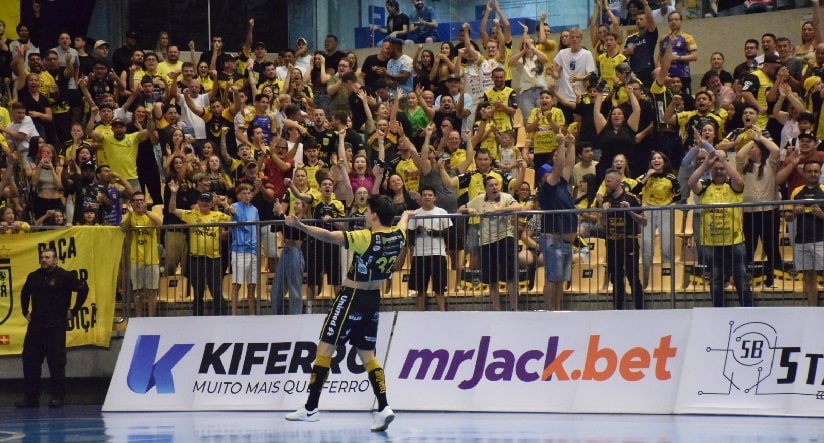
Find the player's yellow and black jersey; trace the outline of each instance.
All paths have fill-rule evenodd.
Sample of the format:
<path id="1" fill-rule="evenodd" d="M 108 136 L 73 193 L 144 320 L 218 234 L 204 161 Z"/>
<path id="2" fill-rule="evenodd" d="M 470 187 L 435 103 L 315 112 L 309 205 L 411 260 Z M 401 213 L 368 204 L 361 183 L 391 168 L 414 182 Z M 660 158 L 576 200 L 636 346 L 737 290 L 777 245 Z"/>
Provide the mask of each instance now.
<path id="1" fill-rule="evenodd" d="M 354 256 L 352 263 L 346 277 L 351 280 L 363 282 L 387 280 L 392 272 L 392 267 L 406 242 L 406 232 L 395 226 L 383 231 L 374 231 L 366 229 L 345 232 L 345 248 L 353 252 Z"/>

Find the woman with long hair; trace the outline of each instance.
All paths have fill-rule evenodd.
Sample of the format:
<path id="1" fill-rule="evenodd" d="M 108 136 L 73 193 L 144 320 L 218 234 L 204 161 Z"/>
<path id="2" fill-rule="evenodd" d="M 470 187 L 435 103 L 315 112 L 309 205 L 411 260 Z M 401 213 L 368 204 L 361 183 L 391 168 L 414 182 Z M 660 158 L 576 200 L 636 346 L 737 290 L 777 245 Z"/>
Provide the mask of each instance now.
<path id="1" fill-rule="evenodd" d="M 448 89 L 446 85 L 446 81 L 451 75 L 459 72 L 459 61 L 453 61 L 452 59 L 454 50 L 451 42 L 446 41 L 440 44 L 440 50 L 438 54 L 434 56 L 433 66 L 429 74 L 430 81 L 435 88 L 434 91 L 439 94 L 448 94 Z"/>
<path id="2" fill-rule="evenodd" d="M 490 103 L 483 101 L 476 106 L 475 119 L 473 123 L 473 133 L 472 140 L 473 146 L 480 148 L 484 148 L 492 152 L 498 153 L 498 139 L 499 131 L 493 118 L 494 110 Z M 497 159 L 497 155 L 493 155 L 493 159 Z"/>
<path id="3" fill-rule="evenodd" d="M 389 196 L 392 202 L 394 212 L 396 217 L 401 216 L 405 210 L 415 210 L 419 208 L 419 204 L 417 202 L 418 197 L 417 193 L 411 192 L 407 190 L 402 177 L 397 174 L 391 174 L 387 180 L 387 186 L 384 193 Z"/>
<path id="4" fill-rule="evenodd" d="M 593 56 L 597 59 L 598 55 L 605 53 L 605 39 L 608 33 L 611 31 L 621 36 L 620 20 L 615 16 L 613 12 L 608 6 L 606 0 L 595 0 L 595 6 L 589 22 L 589 29 Z M 603 18 L 602 14 L 606 14 L 610 22 L 609 26 L 603 23 L 599 24 L 598 21 Z M 619 39 L 618 44 L 622 43 L 623 39 Z"/>
<path id="5" fill-rule="evenodd" d="M 579 197 L 575 201 L 576 208 L 582 210 L 593 209 L 598 207 L 598 202 L 596 198 L 598 187 L 597 175 L 593 174 L 585 174 L 577 185 Z M 579 235 L 585 238 L 598 236 L 598 224 L 600 217 L 599 212 L 580 212 L 578 217 L 579 221 Z"/>
<path id="6" fill-rule="evenodd" d="M 325 58 L 322 52 L 316 52 L 313 58 L 313 62 L 310 69 L 304 74 L 304 83 L 310 86 L 314 96 L 314 106 L 323 109 L 326 115 L 331 115 L 330 109 L 331 99 L 327 91 L 326 87 L 328 80 L 332 77 L 326 72 L 325 63 Z"/>
<path id="7" fill-rule="evenodd" d="M 64 227 L 71 227 L 72 225 L 67 219 L 63 211 L 59 209 L 50 209 L 44 214 L 39 218 L 34 221 L 35 226 Z"/>
<path id="8" fill-rule="evenodd" d="M 93 160 L 92 153 L 92 148 L 85 138 L 85 132 L 82 123 L 73 123 L 70 130 L 71 140 L 65 141 L 61 155 L 64 166 L 61 175 L 61 180 L 63 184 L 66 211 L 69 218 L 73 217 L 74 205 L 74 180 L 71 178 L 80 173 L 80 165 L 85 162 Z"/>
<path id="9" fill-rule="evenodd" d="M 49 209 L 55 209 L 64 210 L 62 198 L 62 192 L 63 184 L 61 179 L 63 166 L 53 146 L 44 143 L 39 146 L 38 152 L 34 159 L 34 165 L 32 169 L 31 180 L 31 185 L 35 193 L 32 199 L 32 204 L 33 218 L 37 219 L 44 215 Z"/>
<path id="10" fill-rule="evenodd" d="M 62 151 L 60 156 L 67 162 L 73 159 L 77 150 L 82 147 L 87 147 L 91 150 L 91 146 L 88 140 L 85 136 L 85 131 L 82 123 L 73 123 L 70 130 L 71 139 L 64 142 Z"/>
<path id="11" fill-rule="evenodd" d="M 98 208 L 91 206 L 86 206 L 82 208 L 82 216 L 80 220 L 79 226 L 100 226 L 101 224 L 98 219 Z"/>
<path id="12" fill-rule="evenodd" d="M 358 60 L 357 55 L 356 53 L 352 51 L 348 51 L 346 54 L 346 58 L 350 63 L 350 68 L 352 72 L 357 72 L 358 68 Z"/>
<path id="13" fill-rule="evenodd" d="M 599 180 L 603 178 L 608 165 L 612 163 L 614 157 L 619 154 L 628 155 L 636 149 L 636 133 L 638 132 L 641 113 L 640 104 L 635 94 L 628 94 L 632 111 L 630 115 L 626 116 L 623 107 L 613 107 L 609 114 L 609 119 L 605 118 L 601 111 L 604 98 L 602 94 L 596 94 L 593 110 L 593 117 L 597 138 L 596 147 L 601 150 L 601 159 L 596 169 Z"/>
<path id="14" fill-rule="evenodd" d="M 154 51 L 158 58 L 158 61 L 163 61 L 167 60 L 168 56 L 168 49 L 170 45 L 170 41 L 169 34 L 165 31 L 161 31 L 158 35 Z"/>
<path id="15" fill-rule="evenodd" d="M 308 207 L 312 207 L 313 202 L 320 199 L 320 194 L 318 190 L 310 188 L 307 171 L 302 167 L 297 167 L 293 172 L 292 179 L 285 179 L 284 183 L 288 188 L 287 193 L 284 197 L 289 206 L 285 212 L 291 214 L 294 212 L 294 202 L 298 200 L 302 201 Z"/>
<path id="16" fill-rule="evenodd" d="M 375 188 L 375 181 L 380 182 L 380 177 L 374 175 L 374 171 L 370 171 L 368 167 L 368 160 L 366 156 L 362 154 L 356 154 L 353 159 L 353 165 L 351 171 L 349 171 L 349 178 L 353 189 L 358 189 L 360 186 L 366 188 L 371 194 Z"/>
<path id="17" fill-rule="evenodd" d="M 206 168 L 204 172 L 210 180 L 210 187 L 209 191 L 218 195 L 227 196 L 229 195 L 229 191 L 233 189 L 233 183 L 230 177 L 222 169 L 221 159 L 217 155 L 213 155 L 208 159 Z"/>
<path id="18" fill-rule="evenodd" d="M 201 171 L 201 163 L 193 149 L 185 144 L 185 135 L 181 129 L 175 127 L 165 148 L 166 154 L 163 166 L 164 176 L 168 183 L 169 173 L 169 167 L 173 158 L 182 158 L 185 164 L 186 173 L 190 177 L 195 173 Z M 173 173 L 176 171 L 170 171 Z"/>
<path id="19" fill-rule="evenodd" d="M 159 147 L 159 141 L 157 131 L 151 131 L 147 140 L 140 142 L 137 157 L 137 169 L 141 192 L 145 186 L 152 204 L 162 204 L 163 200 L 162 196 L 160 168 L 161 168 L 161 155 Z M 140 131 L 148 126 L 149 119 L 154 117 L 150 115 L 150 111 L 141 105 L 136 107 L 133 113 L 131 124 L 127 126 L 127 132 L 130 133 Z"/>
<path id="20" fill-rule="evenodd" d="M 655 207 L 665 207 L 677 203 L 680 199 L 680 187 L 669 159 L 664 153 L 653 151 L 650 158 L 648 171 L 637 179 L 638 183 L 632 191 L 636 194 L 641 194 L 642 200 L 642 206 Z M 656 230 L 660 233 L 661 247 L 662 264 L 671 266 L 673 257 L 673 248 L 672 244 L 673 236 L 672 228 L 673 224 L 672 212 L 666 209 L 648 211 L 646 215 L 647 222 L 642 231 L 642 246 L 643 268 L 642 282 L 646 288 L 649 281 L 652 264 L 654 243 Z"/>
<path id="21" fill-rule="evenodd" d="M 366 226 L 366 222 L 365 218 L 368 207 L 367 202 L 371 194 L 370 189 L 364 186 L 360 186 L 355 189 L 353 204 L 350 207 L 347 216 L 356 220 L 351 221 L 349 225 L 349 230 L 353 230 L 364 229 Z"/>
<path id="22" fill-rule="evenodd" d="M 289 78 L 289 82 L 286 86 L 286 92 L 291 98 L 292 104 L 296 105 L 303 112 L 311 113 L 314 108 L 314 96 L 311 87 L 307 84 L 304 83 L 302 72 L 298 68 L 294 68 Z"/>
<path id="23" fill-rule="evenodd" d="M 531 111 L 539 105 L 539 98 L 541 91 L 546 90 L 548 85 L 547 78 L 544 74 L 548 61 L 547 56 L 541 51 L 535 48 L 534 42 L 528 33 L 528 28 L 523 24 L 524 34 L 521 43 L 520 50 L 510 56 L 508 61 L 511 68 L 518 70 L 520 79 L 518 95 L 519 107 L 523 116 L 527 119 L 530 115 Z"/>
<path id="24" fill-rule="evenodd" d="M 735 156 L 736 168 L 744 180 L 743 203 L 763 202 L 766 206 L 748 206 L 743 208 L 743 227 L 747 259 L 751 264 L 754 259 L 754 250 L 760 238 L 763 251 L 766 257 L 764 288 L 774 288 L 774 270 L 777 264 L 781 262 L 779 251 L 780 209 L 773 203 L 780 199 L 776 191 L 776 175 L 780 167 L 780 149 L 770 138 L 765 137 L 757 127 L 749 131 L 750 139 Z"/>
<path id="25" fill-rule="evenodd" d="M 810 21 L 806 21 L 802 24 L 801 33 L 801 43 L 796 46 L 794 52 L 795 56 L 804 59 L 805 62 L 815 61 L 815 46 L 822 41 L 822 36 L 819 24 L 820 23 L 819 0 L 811 0 L 812 6 L 812 15 Z"/>
<path id="26" fill-rule="evenodd" d="M 302 249 L 303 242 L 306 238 L 306 234 L 299 230 L 278 222 L 284 219 L 284 205 L 275 202 L 274 209 L 276 224 L 272 225 L 272 229 L 282 230 L 283 240 L 283 245 L 276 269 L 274 271 L 274 279 L 271 286 L 270 292 L 273 314 L 278 315 L 285 314 L 284 294 L 288 291 L 289 297 L 289 315 L 299 315 L 303 313 L 302 279 L 305 268 L 305 260 Z M 309 205 L 302 200 L 296 199 L 292 203 L 291 215 L 299 219 L 304 219 L 308 212 Z"/>
<path id="27" fill-rule="evenodd" d="M 31 228 L 29 224 L 23 221 L 17 220 L 14 208 L 10 206 L 7 206 L 0 209 L 0 235 L 5 234 L 14 234 L 30 232 Z"/>
<path id="28" fill-rule="evenodd" d="M 210 93 L 214 86 L 214 81 L 209 70 L 209 64 L 205 62 L 201 62 L 197 64 L 197 69 L 196 78 L 201 87 L 202 93 Z"/>
<path id="29" fill-rule="evenodd" d="M 413 66 L 414 72 L 415 73 L 414 84 L 415 90 L 419 87 L 430 90 L 434 89 L 434 84 L 432 80 L 430 80 L 430 75 L 433 71 L 435 56 L 432 50 L 427 49 L 423 49 L 423 45 L 419 43 Z"/>
<path id="30" fill-rule="evenodd" d="M 417 92 L 411 90 L 407 95 L 406 107 L 404 108 L 403 113 L 411 124 L 413 130 L 410 138 L 415 146 L 420 149 L 424 141 L 425 129 L 429 125 L 430 120 L 423 108 L 419 104 L 417 98 Z"/>
<path id="31" fill-rule="evenodd" d="M 625 191 L 630 192 L 637 186 L 638 182 L 637 180 L 631 177 L 627 159 L 624 154 L 618 154 L 613 157 L 611 167 L 617 170 L 621 173 L 621 185 Z M 602 202 L 603 197 L 606 195 L 606 186 L 602 180 L 601 183 L 596 193 L 596 197 L 599 207 Z"/>

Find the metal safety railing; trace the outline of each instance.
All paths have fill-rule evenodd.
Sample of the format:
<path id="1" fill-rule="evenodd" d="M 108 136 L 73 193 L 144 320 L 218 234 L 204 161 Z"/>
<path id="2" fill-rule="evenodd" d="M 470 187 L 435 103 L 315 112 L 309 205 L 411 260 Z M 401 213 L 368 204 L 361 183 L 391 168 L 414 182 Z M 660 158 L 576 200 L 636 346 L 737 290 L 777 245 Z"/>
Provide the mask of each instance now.
<path id="1" fill-rule="evenodd" d="M 814 293 L 803 277 L 823 267 L 823 242 L 795 242 L 797 233 L 801 240 L 824 238 L 824 230 L 811 212 L 813 207 L 824 202 L 804 201 L 797 214 L 790 213 L 799 202 L 782 201 L 766 203 L 597 209 L 552 212 L 597 215 L 597 222 L 579 225 L 579 237 L 571 243 L 570 276 L 564 284 L 563 310 L 689 308 L 697 306 L 780 305 L 815 304 L 824 283 L 816 276 Z M 157 300 L 153 315 L 209 315 L 326 312 L 351 261 L 351 252 L 316 241 L 304 240 L 299 248 L 290 243 L 284 250 L 282 233 L 271 234 L 283 224 L 282 220 L 259 223 L 142 227 L 127 231 L 120 281 L 122 297 L 121 316 L 148 315 L 150 299 Z M 542 310 L 547 308 L 542 292 L 546 281 L 540 220 L 548 211 L 526 211 L 480 217 L 480 223 L 462 214 L 412 219 L 408 250 L 396 261 L 391 278 L 385 282 L 382 291 L 382 310 Z M 143 258 L 130 251 L 134 235 L 144 235 L 154 229 L 161 245 L 157 252 L 158 269 L 155 293 L 131 285 L 143 264 L 152 261 L 151 252 L 142 248 Z M 254 232 L 257 242 L 251 254 L 231 254 L 232 230 Z M 362 225 L 362 218 L 336 218 L 348 230 Z M 300 261 L 281 268 L 290 270 L 278 280 L 276 270 L 280 260 Z M 812 261 L 799 267 L 793 261 L 794 251 Z M 642 215 L 645 223 L 636 223 L 628 212 Z M 245 280 L 236 276 L 237 268 L 244 272 Z M 272 293 L 272 285 L 288 285 Z M 299 272 L 299 290 L 295 278 Z"/>

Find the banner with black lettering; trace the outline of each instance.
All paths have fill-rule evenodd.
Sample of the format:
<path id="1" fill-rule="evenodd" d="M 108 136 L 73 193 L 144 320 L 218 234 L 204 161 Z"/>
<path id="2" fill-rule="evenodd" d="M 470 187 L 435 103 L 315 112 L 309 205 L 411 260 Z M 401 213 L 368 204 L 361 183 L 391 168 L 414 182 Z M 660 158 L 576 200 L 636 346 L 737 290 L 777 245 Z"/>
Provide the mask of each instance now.
<path id="1" fill-rule="evenodd" d="M 315 355 L 318 333 L 324 325 L 324 315 L 290 315 L 284 316 L 222 317 L 135 318 L 130 320 L 102 411 L 264 410 L 293 410 L 304 404 L 308 394 L 308 384 Z M 323 389 L 321 403 L 324 410 L 368 410 L 372 408 L 375 398 L 366 373 L 355 348 L 341 345 L 333 356 L 329 375 Z M 386 355 L 395 312 L 382 312 L 380 316 L 375 355 L 382 361 Z"/>
<path id="2" fill-rule="evenodd" d="M 675 413 L 766 415 L 824 417 L 824 372 L 821 368 L 824 360 L 824 346 L 820 343 L 824 332 L 822 321 L 824 308 L 800 306 L 779 308 L 769 307 L 738 309 L 723 309 L 702 308 L 694 309 L 683 374 L 681 378 Z"/>
<path id="3" fill-rule="evenodd" d="M 20 302 L 20 292 L 29 273 L 39 269 L 39 252 L 49 246 L 57 250 L 58 266 L 75 273 L 88 284 L 90 291 L 87 299 L 78 315 L 70 321 L 67 330 L 67 343 L 69 347 L 89 345 L 108 347 L 111 335 L 118 272 L 125 234 L 116 227 L 92 226 L 2 236 L 0 244 L 0 355 L 21 354 L 28 321 L 23 317 Z"/>

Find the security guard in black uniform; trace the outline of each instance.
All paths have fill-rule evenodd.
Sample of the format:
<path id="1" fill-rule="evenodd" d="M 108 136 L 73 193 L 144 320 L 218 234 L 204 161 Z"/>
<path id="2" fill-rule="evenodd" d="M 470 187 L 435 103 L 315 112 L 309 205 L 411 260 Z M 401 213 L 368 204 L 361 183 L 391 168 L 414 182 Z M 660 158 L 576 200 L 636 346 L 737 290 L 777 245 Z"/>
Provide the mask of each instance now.
<path id="1" fill-rule="evenodd" d="M 29 322 L 23 348 L 24 399 L 14 404 L 20 408 L 33 408 L 39 406 L 41 368 L 44 358 L 47 359 L 52 386 L 52 398 L 48 407 L 57 408 L 62 407 L 66 388 L 65 377 L 66 355 L 66 333 L 68 322 L 76 315 L 83 305 L 88 295 L 89 289 L 85 281 L 79 280 L 76 275 L 57 266 L 57 252 L 49 247 L 40 253 L 41 268 L 29 274 L 21 292 L 22 312 Z M 76 292 L 77 296 L 74 304 L 71 308 L 72 292 Z"/>

